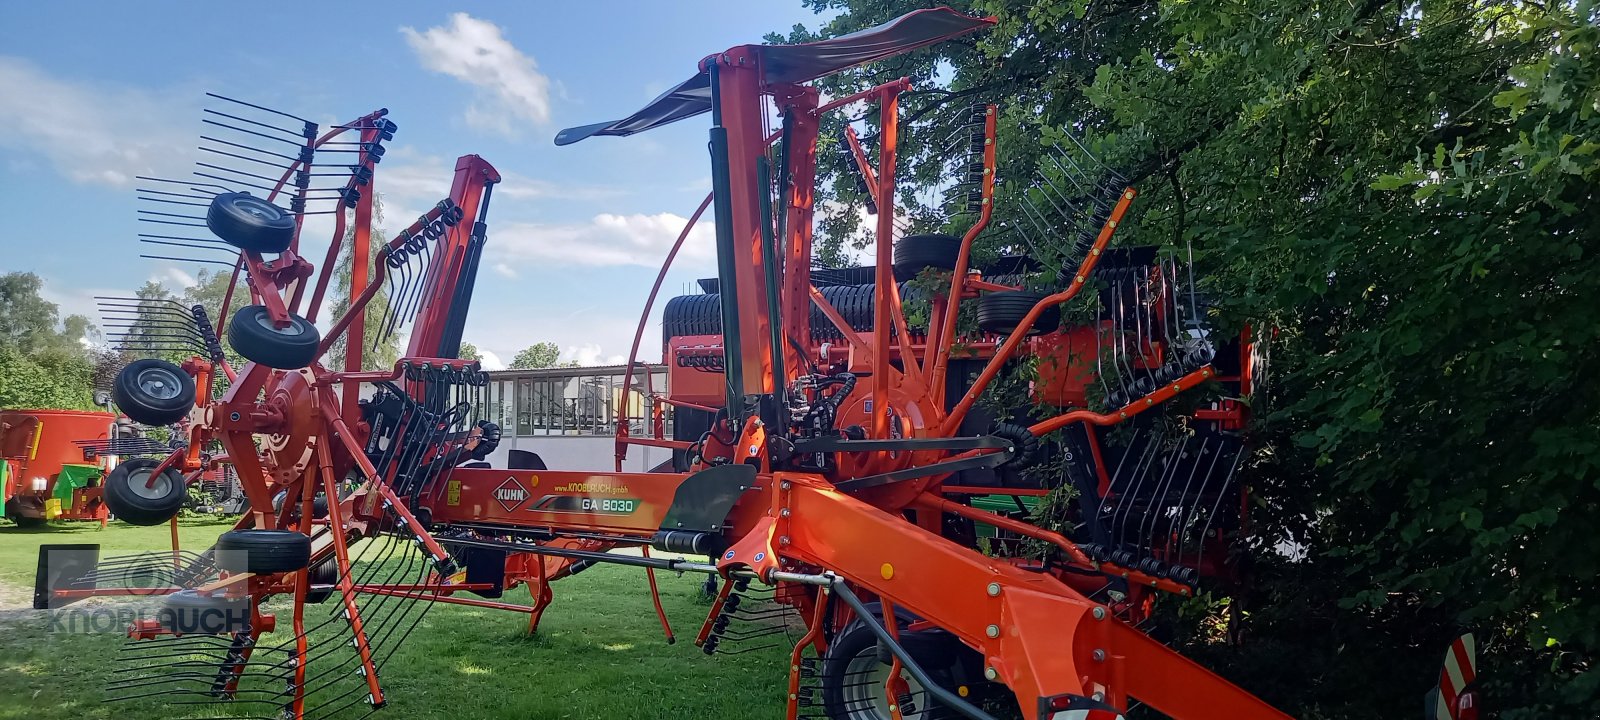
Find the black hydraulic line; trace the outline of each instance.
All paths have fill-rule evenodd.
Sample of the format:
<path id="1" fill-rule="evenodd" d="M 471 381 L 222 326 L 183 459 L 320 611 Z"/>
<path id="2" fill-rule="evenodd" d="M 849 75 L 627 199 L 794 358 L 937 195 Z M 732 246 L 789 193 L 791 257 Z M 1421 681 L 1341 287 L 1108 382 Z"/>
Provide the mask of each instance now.
<path id="1" fill-rule="evenodd" d="M 724 350 L 724 371 L 728 415 L 735 428 L 741 427 L 744 420 L 743 380 L 737 282 L 739 268 L 735 264 L 735 249 L 728 132 L 722 125 L 721 99 L 719 85 L 719 66 L 713 61 L 709 68 L 713 127 L 709 130 L 709 149 L 711 157 L 713 205 Z"/>
<path id="2" fill-rule="evenodd" d="M 955 693 L 935 682 L 904 648 L 878 621 L 854 592 L 844 582 L 835 582 L 831 587 L 833 593 L 849 605 L 859 619 L 877 638 L 879 643 L 888 649 L 894 657 L 900 661 L 902 668 L 912 675 L 930 695 L 941 704 L 972 720 L 997 720 L 992 716 L 967 702 Z"/>
<path id="3" fill-rule="evenodd" d="M 767 157 L 763 156 L 757 160 L 758 181 L 761 191 L 759 199 L 763 248 L 763 264 L 768 320 L 770 335 L 770 354 L 772 369 L 773 395 L 776 401 L 772 408 L 774 417 L 763 418 L 770 426 L 781 427 L 781 418 L 777 417 L 787 405 L 785 394 L 786 375 L 784 367 L 784 337 L 781 319 L 780 288 L 778 276 L 778 265 L 782 259 L 778 252 L 778 244 L 773 228 L 773 211 L 770 192 L 770 169 Z"/>
<path id="4" fill-rule="evenodd" d="M 1014 440 L 997 435 L 986 435 L 973 437 L 864 439 L 857 440 L 834 436 L 828 436 L 796 440 L 794 444 L 796 452 L 840 452 L 886 450 L 904 450 L 908 451 L 933 450 L 1014 449 Z"/>
<path id="5" fill-rule="evenodd" d="M 776 220 L 776 235 L 780 248 L 786 248 L 788 243 L 787 230 L 787 216 L 792 178 L 791 146 L 792 142 L 793 118 L 792 112 L 785 112 L 782 119 L 778 165 L 779 180 L 778 195 L 780 205 Z M 805 353 L 800 353 L 803 358 Z"/>
<path id="6" fill-rule="evenodd" d="M 457 282 L 448 322 L 441 337 L 438 357 L 455 358 L 459 356 L 461 340 L 486 240 L 487 228 L 486 217 L 495 183 L 485 183 L 479 209 L 468 240 L 466 255 Z"/>
<path id="7" fill-rule="evenodd" d="M 537 554 L 655 569 L 681 572 L 685 571 L 700 572 L 711 566 L 670 558 L 615 555 L 603 552 L 551 547 L 531 544 L 449 537 L 435 537 L 439 544 Z"/>
<path id="8" fill-rule="evenodd" d="M 1007 448 L 993 453 L 943 461 L 915 467 L 842 481 L 835 484 L 837 490 L 848 492 L 910 479 L 953 473 L 959 471 L 971 469 L 994 468 L 1007 462 L 1012 458 L 1013 452 Z"/>

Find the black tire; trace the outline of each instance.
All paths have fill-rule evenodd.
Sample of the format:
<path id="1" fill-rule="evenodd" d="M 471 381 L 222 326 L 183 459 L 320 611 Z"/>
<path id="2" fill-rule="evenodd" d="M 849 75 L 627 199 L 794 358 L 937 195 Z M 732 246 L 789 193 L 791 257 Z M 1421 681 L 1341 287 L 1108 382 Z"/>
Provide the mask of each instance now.
<path id="1" fill-rule="evenodd" d="M 296 224 L 293 215 L 271 203 L 246 193 L 225 192 L 214 196 L 208 209 L 206 221 L 211 232 L 227 243 L 243 250 L 264 253 L 280 253 L 288 249 L 293 239 Z"/>
<path id="2" fill-rule="evenodd" d="M 891 718 L 882 689 L 889 669 L 887 648 L 880 648 L 878 639 L 866 625 L 858 619 L 849 623 L 836 635 L 823 659 L 821 682 L 823 705 L 826 716 L 832 720 L 887 720 Z M 911 632 L 905 629 L 913 619 L 901 611 L 897 616 L 901 644 L 918 664 L 941 686 L 950 687 L 957 658 L 959 640 L 938 630 Z M 903 720 L 929 720 L 943 712 L 934 710 L 934 701 L 907 672 L 904 676 L 912 692 L 898 700 Z M 881 624 L 882 618 L 878 604 L 872 603 L 866 607 Z"/>
<path id="3" fill-rule="evenodd" d="M 310 537 L 299 532 L 287 530 L 246 529 L 230 531 L 219 536 L 215 546 L 219 568 L 233 572 L 246 572 L 260 574 L 271 574 L 297 571 L 308 566 L 311 549 Z"/>
<path id="4" fill-rule="evenodd" d="M 909 280 L 916 277 L 923 269 L 930 268 L 945 270 L 953 270 L 957 262 L 962 242 L 961 237 L 939 234 L 927 234 L 902 237 L 893 247 L 893 269 L 895 279 L 901 281 Z"/>
<path id="5" fill-rule="evenodd" d="M 328 516 L 328 504 L 326 495 L 320 493 L 313 498 L 313 519 L 322 519 Z M 282 514 L 286 500 L 286 491 L 281 491 L 273 497 L 273 510 L 275 514 Z M 290 517 L 297 519 L 299 515 L 300 501 L 297 499 L 290 509 Z"/>
<path id="6" fill-rule="evenodd" d="M 42 503 L 35 502 L 25 503 L 23 497 L 13 497 L 5 502 L 4 511 L 5 518 L 15 524 L 19 528 L 26 529 L 42 527 L 47 522 L 43 514 Z"/>
<path id="7" fill-rule="evenodd" d="M 977 322 L 984 331 L 997 334 L 1008 335 L 1013 333 L 1033 307 L 1048 295 L 1039 292 L 1022 290 L 985 293 L 978 299 Z M 1028 335 L 1035 336 L 1055 331 L 1059 328 L 1061 319 L 1059 306 L 1051 305 L 1044 310 L 1029 329 Z"/>
<path id="8" fill-rule="evenodd" d="M 154 459 L 140 458 L 119 463 L 103 480 L 103 499 L 109 511 L 119 519 L 132 525 L 147 526 L 161 524 L 176 516 L 187 499 L 187 486 L 181 474 L 175 468 L 168 468 L 156 480 L 154 487 L 147 487 L 152 472 L 160 463 Z"/>
<path id="9" fill-rule="evenodd" d="M 338 591 L 336 585 L 339 580 L 337 557 L 329 557 L 311 568 L 308 572 L 308 583 L 311 587 L 306 592 L 306 602 L 313 604 L 321 604 Z"/>
<path id="10" fill-rule="evenodd" d="M 178 366 L 166 361 L 154 358 L 137 360 L 125 366 L 114 378 L 112 392 L 114 401 L 119 409 L 133 421 L 150 426 L 163 426 L 172 424 L 186 417 L 195 404 L 196 390 L 194 380 Z"/>
<path id="11" fill-rule="evenodd" d="M 250 305 L 242 308 L 236 313 L 228 327 L 228 339 L 234 350 L 246 359 L 275 369 L 294 370 L 306 367 L 317 358 L 321 334 L 314 325 L 298 315 L 289 314 L 291 325 L 287 328 L 276 328 L 265 306 Z"/>
<path id="12" fill-rule="evenodd" d="M 179 634 L 227 634 L 248 631 L 251 618 L 249 597 L 226 597 L 215 595 L 204 595 L 194 589 L 177 591 L 167 596 L 162 610 L 159 614 L 159 623 L 166 630 Z"/>

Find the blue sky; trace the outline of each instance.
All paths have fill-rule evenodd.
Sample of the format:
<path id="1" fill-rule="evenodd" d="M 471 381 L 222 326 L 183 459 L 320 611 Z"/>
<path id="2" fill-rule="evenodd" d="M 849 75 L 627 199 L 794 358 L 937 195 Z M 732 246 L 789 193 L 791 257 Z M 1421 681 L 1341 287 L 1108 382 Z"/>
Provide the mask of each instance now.
<path id="1" fill-rule="evenodd" d="M 230 3 L 3 3 L 0 8 L 0 207 L 10 226 L 0 241 L 0 271 L 32 270 L 45 278 L 48 297 L 66 312 L 93 315 L 92 295 L 127 293 L 152 278 L 179 289 L 199 266 L 140 259 L 133 175 L 183 176 L 193 166 L 206 91 L 272 106 L 329 125 L 385 107 L 400 129 L 377 173 L 390 225 L 400 227 L 447 193 L 455 157 L 475 152 L 494 164 L 506 178 L 492 204 L 488 248 L 465 338 L 504 361 L 533 341 L 554 340 L 570 359 L 603 364 L 626 354 L 648 288 L 669 244 L 710 186 L 703 117 L 631 138 L 596 138 L 560 149 L 551 140 L 560 128 L 623 117 L 692 72 L 699 57 L 802 22 L 813 28 L 821 19 L 792 0 L 707 2 L 471 3 L 452 5 L 405 0 L 388 3 L 276 3 L 251 9 Z M 663 291 L 663 299 L 686 291 L 694 278 L 714 275 L 709 226 L 701 224 Z M 308 223 L 302 252 L 318 262 L 330 231 L 325 219 Z M 644 358 L 659 355 L 659 326 L 653 319 L 642 349 Z"/>

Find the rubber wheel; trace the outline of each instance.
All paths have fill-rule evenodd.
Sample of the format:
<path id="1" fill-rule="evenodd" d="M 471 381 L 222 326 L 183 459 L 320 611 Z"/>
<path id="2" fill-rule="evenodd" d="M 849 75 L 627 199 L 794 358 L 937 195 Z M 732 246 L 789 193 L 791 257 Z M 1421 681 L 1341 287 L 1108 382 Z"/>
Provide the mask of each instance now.
<path id="1" fill-rule="evenodd" d="M 880 648 L 877 638 L 867 626 L 858 619 L 845 626 L 829 645 L 823 660 L 821 683 L 823 704 L 826 716 L 832 720 L 892 720 L 883 686 L 891 667 L 886 661 L 887 648 Z M 947 634 L 936 631 L 909 632 L 905 628 L 912 618 L 898 616 L 901 643 L 917 663 L 939 684 L 947 687 L 951 685 L 951 670 L 957 659 L 948 644 L 958 642 Z M 934 709 L 935 702 L 909 673 L 902 673 L 910 692 L 898 699 L 903 720 L 931 720 L 942 715 L 943 711 Z M 875 602 L 867 606 L 881 624 L 881 615 Z"/>
<path id="2" fill-rule="evenodd" d="M 324 519 L 328 513 L 328 502 L 325 494 L 318 494 L 313 499 L 313 519 Z M 282 514 L 286 500 L 286 491 L 281 491 L 274 496 L 272 507 L 275 514 Z M 296 500 L 290 510 L 290 516 L 296 520 L 299 516 L 300 502 Z"/>
<path id="3" fill-rule="evenodd" d="M 903 281 L 915 278 L 925 267 L 953 271 L 959 257 L 962 239 L 955 236 L 939 234 L 912 235 L 901 238 L 893 247 L 893 269 L 896 280 Z"/>
<path id="4" fill-rule="evenodd" d="M 293 239 L 296 225 L 293 215 L 271 203 L 246 193 L 226 192 L 214 196 L 207 211 L 206 223 L 212 233 L 227 243 L 243 250 L 264 253 L 280 253 L 288 249 Z"/>
<path id="5" fill-rule="evenodd" d="M 987 332 L 1005 335 L 1013 333 L 1027 315 L 1038 302 L 1046 297 L 1044 293 L 1023 290 L 986 293 L 978 299 L 977 321 L 981 329 Z M 1059 306 L 1052 305 L 1043 310 L 1028 331 L 1028 335 L 1035 336 L 1055 331 L 1059 328 L 1061 318 Z"/>
<path id="6" fill-rule="evenodd" d="M 46 524 L 46 520 L 42 514 L 42 506 L 37 508 L 31 507 L 24 509 L 23 498 L 13 497 L 5 502 L 4 511 L 5 519 L 11 521 L 19 528 L 27 529 L 40 527 Z"/>
<path id="7" fill-rule="evenodd" d="M 248 631 L 250 623 L 250 601 L 248 597 L 227 597 L 203 594 L 191 589 L 178 591 L 167 596 L 162 610 L 158 615 L 161 626 L 168 631 L 180 634 L 228 634 Z"/>
<path id="8" fill-rule="evenodd" d="M 137 360 L 125 366 L 114 378 L 112 392 L 114 401 L 119 409 L 133 421 L 150 426 L 170 425 L 186 417 L 195 404 L 196 390 L 194 380 L 178 366 L 166 361 L 154 358 Z"/>
<path id="9" fill-rule="evenodd" d="M 245 572 L 257 574 L 271 574 L 296 571 L 308 567 L 311 545 L 310 537 L 299 532 L 287 530 L 245 529 L 226 532 L 219 536 L 215 546 L 219 568 L 232 572 Z"/>
<path id="10" fill-rule="evenodd" d="M 294 370 L 306 367 L 317 357 L 321 334 L 314 325 L 298 315 L 289 314 L 290 326 L 286 328 L 276 328 L 265 306 L 250 305 L 242 308 L 236 313 L 228 327 L 229 342 L 235 351 L 246 359 L 275 369 Z"/>
<path id="11" fill-rule="evenodd" d="M 109 511 L 119 519 L 132 525 L 147 526 L 161 524 L 176 516 L 187 499 L 187 486 L 181 474 L 175 468 L 169 468 L 156 478 L 153 486 L 148 486 L 152 473 L 161 462 L 148 458 L 140 458 L 119 463 L 103 480 L 103 499 Z"/>
<path id="12" fill-rule="evenodd" d="M 336 584 L 339 580 L 337 557 L 329 557 L 311 568 L 308 573 L 308 581 L 309 587 L 306 594 L 306 602 L 314 604 L 321 604 L 338 591 Z"/>

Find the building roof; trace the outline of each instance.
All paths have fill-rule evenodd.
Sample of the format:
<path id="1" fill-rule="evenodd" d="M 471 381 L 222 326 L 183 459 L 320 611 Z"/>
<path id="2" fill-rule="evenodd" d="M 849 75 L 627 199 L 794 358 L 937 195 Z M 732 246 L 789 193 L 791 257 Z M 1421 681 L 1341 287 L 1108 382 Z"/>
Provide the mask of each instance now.
<path id="1" fill-rule="evenodd" d="M 622 364 L 614 365 L 575 367 L 557 367 L 533 369 L 512 369 L 488 371 L 491 380 L 502 380 L 529 377 L 549 378 L 554 377 L 575 377 L 605 375 L 621 375 L 626 373 L 627 366 Z M 663 371 L 666 367 L 663 363 L 636 363 L 636 372 L 649 371 Z"/>

